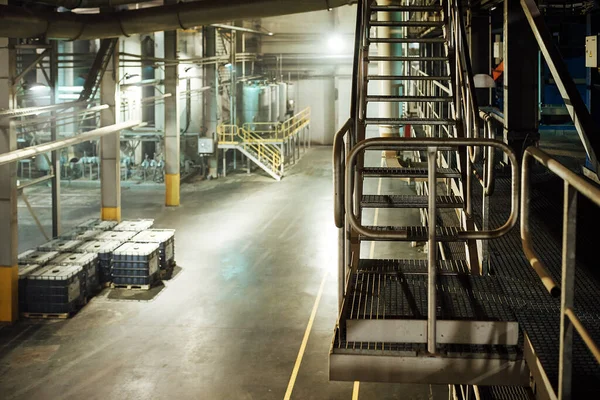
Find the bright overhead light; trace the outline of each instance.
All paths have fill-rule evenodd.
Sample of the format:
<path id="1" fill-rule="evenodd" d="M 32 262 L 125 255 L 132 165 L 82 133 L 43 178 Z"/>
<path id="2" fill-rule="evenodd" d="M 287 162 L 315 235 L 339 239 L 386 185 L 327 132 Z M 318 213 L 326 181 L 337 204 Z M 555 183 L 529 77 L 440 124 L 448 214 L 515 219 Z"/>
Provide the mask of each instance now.
<path id="1" fill-rule="evenodd" d="M 275 34 L 272 32 L 268 32 L 268 36 L 272 36 Z"/>
<path id="2" fill-rule="evenodd" d="M 344 41 L 340 34 L 334 34 L 328 38 L 328 48 L 332 51 L 336 53 L 341 53 L 344 49 Z"/>
<path id="3" fill-rule="evenodd" d="M 232 63 L 229 62 L 225 64 L 225 67 L 228 68 L 232 67 Z"/>

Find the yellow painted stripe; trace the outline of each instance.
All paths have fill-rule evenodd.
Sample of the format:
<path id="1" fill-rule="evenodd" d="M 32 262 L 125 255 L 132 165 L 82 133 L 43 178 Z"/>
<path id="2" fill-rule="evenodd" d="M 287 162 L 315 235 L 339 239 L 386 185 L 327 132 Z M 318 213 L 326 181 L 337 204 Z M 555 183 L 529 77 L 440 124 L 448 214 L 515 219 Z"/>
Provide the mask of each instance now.
<path id="1" fill-rule="evenodd" d="M 166 198 L 166 203 L 165 201 L 166 206 L 180 206 L 180 174 L 165 174 Z"/>
<path id="2" fill-rule="evenodd" d="M 0 322 L 15 322 L 18 318 L 18 266 L 0 266 Z"/>
<path id="3" fill-rule="evenodd" d="M 322 280 L 308 323 L 298 354 L 290 379 L 288 385 L 284 398 L 284 400 L 290 400 L 292 393 L 303 357 L 314 321 L 319 304 L 321 299 L 328 273 L 326 272 Z"/>
<path id="4" fill-rule="evenodd" d="M 358 400 L 359 396 L 360 387 L 360 383 L 359 381 L 355 381 L 353 386 L 352 399 L 353 400 Z"/>
<path id="5" fill-rule="evenodd" d="M 119 207 L 102 207 L 101 212 L 101 219 L 105 221 L 121 221 L 121 208 Z"/>

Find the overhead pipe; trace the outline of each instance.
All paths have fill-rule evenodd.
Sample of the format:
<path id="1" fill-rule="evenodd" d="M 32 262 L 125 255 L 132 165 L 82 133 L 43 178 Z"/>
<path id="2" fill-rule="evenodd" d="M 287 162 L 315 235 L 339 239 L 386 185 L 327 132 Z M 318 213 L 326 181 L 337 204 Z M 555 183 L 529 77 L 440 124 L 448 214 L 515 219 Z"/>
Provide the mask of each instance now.
<path id="1" fill-rule="evenodd" d="M 78 135 L 55 141 L 38 145 L 16 150 L 6 153 L 0 154 L 0 165 L 2 165 L 14 162 L 41 154 L 44 154 L 87 141 L 93 140 L 106 135 L 118 133 L 122 130 L 132 128 L 141 124 L 141 121 L 130 121 L 122 123 L 116 124 L 92 130 Z"/>
<path id="2" fill-rule="evenodd" d="M 89 8 L 112 7 L 131 4 L 150 2 L 154 0 L 45 0 L 33 1 L 29 0 L 28 3 L 39 3 L 53 6 L 58 7 L 62 7 L 70 10 L 80 8 Z"/>
<path id="3" fill-rule="evenodd" d="M 351 4 L 353 0 L 233 0 L 227 1 L 217 0 L 200 1 L 159 6 L 134 10 L 118 11 L 99 14 L 84 14 L 48 12 L 7 5 L 0 6 L 0 37 L 21 38 L 43 37 L 54 40 L 88 40 L 102 38 L 112 38 L 137 34 L 183 29 L 240 19 L 252 19 L 330 9 L 336 7 Z"/>

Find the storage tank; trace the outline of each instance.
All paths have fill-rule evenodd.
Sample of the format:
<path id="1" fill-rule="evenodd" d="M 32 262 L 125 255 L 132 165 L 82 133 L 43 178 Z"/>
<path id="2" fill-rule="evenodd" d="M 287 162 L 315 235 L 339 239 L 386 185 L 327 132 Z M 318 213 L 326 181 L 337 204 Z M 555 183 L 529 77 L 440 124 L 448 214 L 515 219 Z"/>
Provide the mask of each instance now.
<path id="1" fill-rule="evenodd" d="M 277 85 L 279 85 L 279 121 L 283 122 L 284 121 L 286 120 L 287 106 L 287 85 L 285 82 L 281 82 Z"/>
<path id="2" fill-rule="evenodd" d="M 258 119 L 260 107 L 260 97 L 261 87 L 254 85 L 243 85 L 242 94 L 242 105 L 243 111 L 242 113 L 243 123 L 249 123 L 254 122 Z"/>
<path id="3" fill-rule="evenodd" d="M 269 85 L 269 86 L 271 90 L 271 115 L 269 121 L 271 122 L 275 122 L 279 120 L 279 89 L 278 85 L 279 84 L 273 83 Z"/>
<path id="4" fill-rule="evenodd" d="M 287 107 L 289 112 L 293 115 L 296 113 L 296 86 L 294 83 L 290 82 L 288 83 L 287 84 Z"/>
<path id="5" fill-rule="evenodd" d="M 271 117 L 271 108 L 272 104 L 271 95 L 271 89 L 269 85 L 260 86 L 259 93 L 259 109 L 258 118 L 253 122 L 269 122 Z"/>

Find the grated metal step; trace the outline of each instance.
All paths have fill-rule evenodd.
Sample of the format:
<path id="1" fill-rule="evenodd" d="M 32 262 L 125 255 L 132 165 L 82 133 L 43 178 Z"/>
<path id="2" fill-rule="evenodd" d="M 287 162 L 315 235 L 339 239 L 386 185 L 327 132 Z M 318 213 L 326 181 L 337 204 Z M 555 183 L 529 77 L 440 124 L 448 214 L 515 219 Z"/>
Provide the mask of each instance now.
<path id="1" fill-rule="evenodd" d="M 366 118 L 364 122 L 368 125 L 389 125 L 393 126 L 408 125 L 455 125 L 456 121 L 452 119 L 444 118 L 378 118 Z"/>
<path id="2" fill-rule="evenodd" d="M 407 238 L 402 241 L 415 241 L 419 242 L 428 240 L 428 228 L 424 226 L 364 226 L 366 228 L 381 232 L 401 231 L 407 233 Z M 449 242 L 462 241 L 458 237 L 459 232 L 463 231 L 463 229 L 458 227 L 446 227 L 436 226 L 436 240 L 442 242 Z M 360 235 L 360 240 L 367 241 L 390 241 L 388 240 L 368 237 L 364 235 Z"/>
<path id="3" fill-rule="evenodd" d="M 443 27 L 445 22 L 441 21 L 370 21 L 370 26 L 375 27 Z"/>
<path id="4" fill-rule="evenodd" d="M 368 42 L 373 44 L 382 43 L 388 43 L 409 44 L 416 43 L 425 44 L 442 43 L 446 43 L 446 39 L 442 37 L 440 38 L 368 38 Z"/>
<path id="5" fill-rule="evenodd" d="M 358 266 L 357 273 L 368 274 L 390 275 L 395 276 L 418 274 L 428 274 L 428 264 L 427 260 L 411 260 L 389 259 L 361 259 Z M 466 261 L 459 260 L 459 261 L 438 260 L 437 272 L 442 275 L 449 275 L 470 274 L 470 270 Z"/>
<path id="6" fill-rule="evenodd" d="M 427 168 L 413 168 L 409 167 L 403 168 L 368 167 L 362 169 L 363 178 L 428 178 L 428 172 Z M 460 178 L 461 176 L 460 172 L 456 169 L 446 168 L 441 168 L 437 170 L 436 175 L 439 178 Z"/>
<path id="7" fill-rule="evenodd" d="M 478 386 L 476 390 L 478 391 L 480 400 L 535 400 L 535 395 L 530 387 L 512 386 Z"/>
<path id="8" fill-rule="evenodd" d="M 442 6 L 437 5 L 423 6 L 416 6 L 418 5 L 411 6 L 391 5 L 383 6 L 375 5 L 370 7 L 372 12 L 437 12 L 442 11 Z"/>
<path id="9" fill-rule="evenodd" d="M 438 103 L 443 102 L 452 102 L 454 97 L 448 96 L 407 96 L 385 95 L 370 95 L 366 97 L 366 101 L 369 102 L 434 102 Z"/>
<path id="10" fill-rule="evenodd" d="M 365 208 L 428 208 L 428 196 L 412 195 L 362 195 L 361 206 Z M 463 208 L 463 198 L 458 196 L 445 196 L 437 196 L 436 201 L 436 206 L 439 208 Z"/>
<path id="11" fill-rule="evenodd" d="M 448 57 L 441 56 L 437 57 L 433 56 L 429 57 L 411 56 L 368 56 L 366 58 L 367 62 L 393 61 L 403 62 L 402 61 L 408 62 L 417 61 L 449 61 Z"/>
<path id="12" fill-rule="evenodd" d="M 389 80 L 412 81 L 416 80 L 431 81 L 450 81 L 452 77 L 446 76 L 429 76 L 417 75 L 413 76 L 401 75 L 395 75 L 391 76 L 387 75 L 370 75 L 366 78 L 369 80 Z"/>

